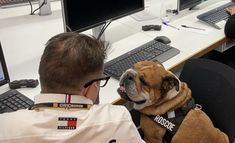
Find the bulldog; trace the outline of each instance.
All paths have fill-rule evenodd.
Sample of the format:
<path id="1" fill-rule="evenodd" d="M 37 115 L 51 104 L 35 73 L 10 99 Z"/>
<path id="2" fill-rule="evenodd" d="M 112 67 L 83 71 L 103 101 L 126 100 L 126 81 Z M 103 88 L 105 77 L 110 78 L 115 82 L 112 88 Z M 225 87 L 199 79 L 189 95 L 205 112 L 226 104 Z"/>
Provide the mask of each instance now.
<path id="1" fill-rule="evenodd" d="M 135 64 L 132 69 L 128 69 L 120 78 L 120 87 L 118 88 L 118 92 L 122 98 L 128 101 L 133 103 L 133 108 L 137 110 L 141 113 L 140 126 L 144 134 L 144 140 L 148 143 L 162 143 L 163 139 L 167 138 L 169 142 L 174 143 L 230 143 L 227 135 L 218 129 L 214 127 L 212 122 L 208 116 L 201 110 L 201 106 L 195 104 L 191 94 L 191 91 L 188 87 L 186 83 L 182 82 L 171 72 L 166 70 L 162 64 L 157 61 L 142 61 Z"/>

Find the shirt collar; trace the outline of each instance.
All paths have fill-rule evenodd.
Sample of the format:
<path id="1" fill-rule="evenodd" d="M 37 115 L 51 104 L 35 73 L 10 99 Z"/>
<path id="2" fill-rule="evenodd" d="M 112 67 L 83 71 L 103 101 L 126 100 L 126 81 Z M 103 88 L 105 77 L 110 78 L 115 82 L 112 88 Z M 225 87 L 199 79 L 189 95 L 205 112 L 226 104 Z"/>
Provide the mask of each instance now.
<path id="1" fill-rule="evenodd" d="M 47 94 L 40 94 L 35 96 L 34 100 L 35 104 L 44 103 L 49 103 L 47 102 L 56 103 L 72 103 L 89 104 L 93 104 L 92 100 L 89 99 L 83 96 L 79 95 L 75 95 L 61 94 L 49 93 L 45 93 Z"/>

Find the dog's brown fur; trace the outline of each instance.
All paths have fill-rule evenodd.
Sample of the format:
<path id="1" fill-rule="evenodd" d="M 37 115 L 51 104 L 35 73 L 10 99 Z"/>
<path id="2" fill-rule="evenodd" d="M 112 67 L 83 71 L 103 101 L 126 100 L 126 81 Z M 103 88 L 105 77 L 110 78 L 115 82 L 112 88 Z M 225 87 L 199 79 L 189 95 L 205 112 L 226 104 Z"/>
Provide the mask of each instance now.
<path id="1" fill-rule="evenodd" d="M 162 66 L 159 62 L 147 61 L 143 61 L 135 64 L 132 70 L 127 72 L 122 75 L 120 82 L 120 86 L 124 86 L 124 82 L 126 84 L 125 87 L 127 91 L 127 95 L 131 100 L 135 101 L 139 99 L 144 99 L 140 96 L 144 96 L 145 99 L 150 100 L 152 104 L 140 109 L 136 109 L 141 112 L 141 116 L 140 125 L 144 133 L 146 143 L 162 143 L 163 137 L 166 133 L 166 129 L 160 126 L 145 115 L 162 115 L 168 112 L 184 107 L 188 101 L 192 98 L 191 94 L 191 90 L 188 88 L 186 83 L 181 82 L 180 90 L 178 94 L 172 98 L 168 98 L 166 91 L 169 90 L 168 83 L 171 88 L 175 81 L 175 77 Z M 213 126 L 213 124 L 209 118 L 203 111 L 196 108 L 189 111 L 176 133 L 173 137 L 171 142 L 174 143 L 229 143 L 227 135 L 218 129 Z M 130 90 L 134 90 L 138 97 L 132 95 L 128 95 L 128 93 L 132 94 L 134 92 L 128 92 L 128 85 L 131 81 L 126 82 L 125 80 L 133 80 L 130 85 L 135 84 L 136 89 L 131 88 Z M 125 76 L 131 76 L 131 78 L 126 79 Z M 124 94 L 119 91 L 120 95 Z M 146 94 L 148 96 L 146 99 Z"/>

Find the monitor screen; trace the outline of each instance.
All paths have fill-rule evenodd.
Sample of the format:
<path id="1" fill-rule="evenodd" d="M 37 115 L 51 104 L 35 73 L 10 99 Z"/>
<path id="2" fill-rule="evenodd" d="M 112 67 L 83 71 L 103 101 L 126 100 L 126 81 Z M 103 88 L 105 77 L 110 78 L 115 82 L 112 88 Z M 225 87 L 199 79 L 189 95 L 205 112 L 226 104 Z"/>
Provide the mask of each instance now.
<path id="1" fill-rule="evenodd" d="M 3 52 L 1 45 L 1 42 L 0 45 L 0 86 L 9 82 L 9 78 L 7 69 L 4 57 Z"/>
<path id="2" fill-rule="evenodd" d="M 128 15 L 142 10 L 144 9 L 144 0 L 62 0 L 62 6 L 63 16 L 65 31 L 72 31 L 81 32 L 89 29 L 103 24 L 107 21 L 110 20 L 114 20 Z"/>
<path id="3" fill-rule="evenodd" d="M 178 0 L 178 10 L 180 11 L 186 9 L 191 9 L 197 5 L 201 3 L 201 0 Z"/>

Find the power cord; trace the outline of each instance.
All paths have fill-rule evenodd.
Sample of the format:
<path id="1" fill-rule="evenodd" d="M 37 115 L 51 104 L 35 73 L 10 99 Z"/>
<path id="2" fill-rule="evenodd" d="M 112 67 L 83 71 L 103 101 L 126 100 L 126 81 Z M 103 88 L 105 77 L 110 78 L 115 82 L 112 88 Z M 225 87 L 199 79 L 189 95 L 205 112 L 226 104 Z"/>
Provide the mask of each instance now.
<path id="1" fill-rule="evenodd" d="M 100 33 L 98 34 L 97 39 L 99 40 L 102 35 L 106 29 L 111 23 L 113 21 L 109 20 L 108 21 L 107 20 L 101 29 Z M 67 24 L 66 26 L 66 30 L 67 28 L 68 32 L 72 32 L 72 30 Z"/>
<path id="2" fill-rule="evenodd" d="M 31 10 L 30 15 L 34 15 L 36 11 L 40 9 L 42 6 L 46 4 L 46 0 L 44 0 L 40 6 L 34 10 L 33 9 L 32 3 L 31 0 L 28 0 L 29 4 L 30 4 L 30 8 Z"/>
<path id="3" fill-rule="evenodd" d="M 72 32 L 72 30 L 67 24 L 66 27 L 67 30 L 66 31 L 68 30 L 68 32 Z"/>
<path id="4" fill-rule="evenodd" d="M 107 20 L 109 21 L 106 21 L 101 30 L 98 36 L 97 37 L 98 41 L 108 26 L 111 24 L 112 20 Z"/>
<path id="5" fill-rule="evenodd" d="M 28 0 L 28 1 L 30 5 L 30 10 L 31 8 L 30 13 L 31 15 L 33 11 L 32 3 L 31 0 Z"/>

